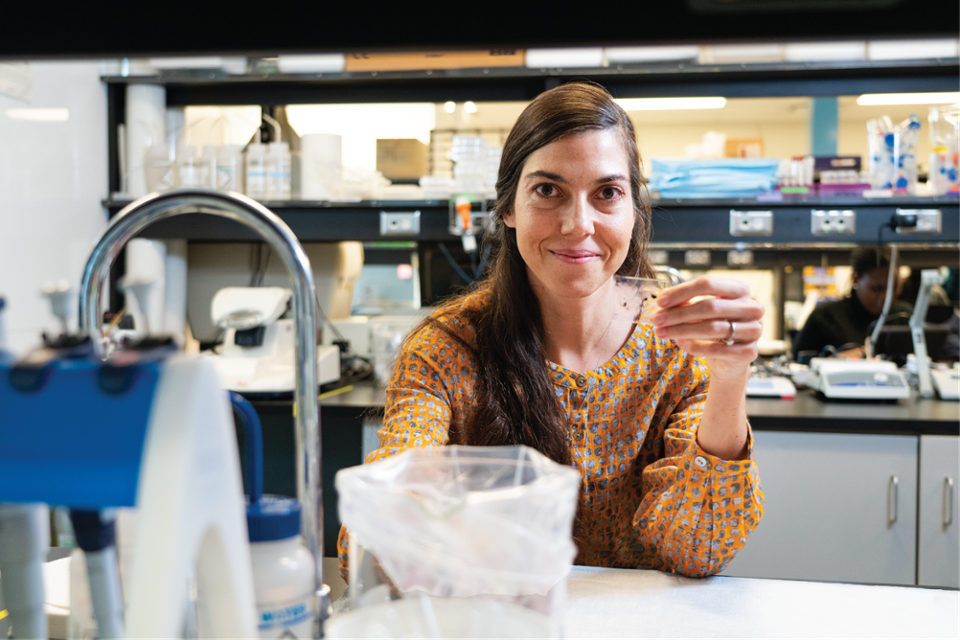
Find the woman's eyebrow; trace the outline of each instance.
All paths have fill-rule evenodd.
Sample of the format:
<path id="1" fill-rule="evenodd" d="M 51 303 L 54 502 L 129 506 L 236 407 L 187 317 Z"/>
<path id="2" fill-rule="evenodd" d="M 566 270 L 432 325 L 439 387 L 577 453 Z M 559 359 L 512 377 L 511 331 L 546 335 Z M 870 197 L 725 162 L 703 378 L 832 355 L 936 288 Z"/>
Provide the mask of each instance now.
<path id="1" fill-rule="evenodd" d="M 610 182 L 626 181 L 627 179 L 626 177 L 620 174 L 612 174 L 598 179 L 597 178 L 596 183 L 598 184 Z"/>
<path id="2" fill-rule="evenodd" d="M 558 174 L 546 171 L 535 171 L 526 175 L 525 178 L 527 180 L 540 178 L 544 178 L 555 181 L 561 183 L 565 184 L 568 182 L 563 177 Z"/>

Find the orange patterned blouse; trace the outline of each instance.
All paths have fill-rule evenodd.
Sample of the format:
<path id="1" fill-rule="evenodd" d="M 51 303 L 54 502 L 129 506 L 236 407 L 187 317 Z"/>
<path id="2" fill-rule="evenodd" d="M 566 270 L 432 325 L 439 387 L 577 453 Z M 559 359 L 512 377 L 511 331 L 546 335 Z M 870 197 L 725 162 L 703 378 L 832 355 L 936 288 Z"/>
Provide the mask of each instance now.
<path id="1" fill-rule="evenodd" d="M 751 460 L 725 461 L 700 450 L 695 436 L 710 381 L 705 362 L 679 349 L 672 341 L 657 339 L 648 325 L 638 324 L 632 337 L 607 364 L 583 375 L 550 362 L 546 363 L 570 430 L 573 465 L 583 474 L 577 564 L 621 568 L 651 568 L 695 577 L 718 574 L 741 548 L 762 517 L 763 498 L 756 466 Z M 447 307 L 432 314 L 446 330 L 428 325 L 408 339 L 388 387 L 384 425 L 378 433 L 380 447 L 367 456 L 368 463 L 412 447 L 470 444 L 467 436 L 475 410 L 476 365 L 472 356 L 451 334 L 476 347 L 474 330 L 460 319 L 457 306 Z M 346 574 L 346 541 L 343 529 L 338 544 L 342 573 Z M 464 307 L 483 304 L 482 291 L 455 303 Z M 752 451 L 752 433 L 747 445 Z"/>

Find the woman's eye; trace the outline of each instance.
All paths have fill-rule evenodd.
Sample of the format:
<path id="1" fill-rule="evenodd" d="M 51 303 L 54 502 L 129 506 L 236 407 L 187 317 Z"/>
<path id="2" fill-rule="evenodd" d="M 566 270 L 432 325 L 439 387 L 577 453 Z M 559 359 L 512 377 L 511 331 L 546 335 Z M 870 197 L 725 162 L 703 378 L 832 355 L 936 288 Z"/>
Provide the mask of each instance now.
<path id="1" fill-rule="evenodd" d="M 555 186 L 551 184 L 542 184 L 537 186 L 535 190 L 538 195 L 545 197 L 549 197 L 557 195 L 557 190 Z"/>
<path id="2" fill-rule="evenodd" d="M 601 197 L 606 200 L 615 200 L 619 198 L 622 194 L 621 190 L 616 187 L 611 186 L 607 186 L 602 188 L 600 192 Z"/>

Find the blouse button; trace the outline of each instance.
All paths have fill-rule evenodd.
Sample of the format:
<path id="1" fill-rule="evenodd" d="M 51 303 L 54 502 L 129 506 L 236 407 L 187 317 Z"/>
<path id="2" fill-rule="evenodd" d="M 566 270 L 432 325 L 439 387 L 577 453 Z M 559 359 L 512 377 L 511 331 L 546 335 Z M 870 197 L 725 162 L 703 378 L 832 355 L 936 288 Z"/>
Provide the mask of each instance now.
<path id="1" fill-rule="evenodd" d="M 702 469 L 707 467 L 707 460 L 702 456 L 697 456 L 695 459 L 695 464 Z"/>
<path id="2" fill-rule="evenodd" d="M 576 384 L 580 387 L 585 386 L 587 382 L 586 378 L 583 376 L 579 376 L 576 380 Z"/>

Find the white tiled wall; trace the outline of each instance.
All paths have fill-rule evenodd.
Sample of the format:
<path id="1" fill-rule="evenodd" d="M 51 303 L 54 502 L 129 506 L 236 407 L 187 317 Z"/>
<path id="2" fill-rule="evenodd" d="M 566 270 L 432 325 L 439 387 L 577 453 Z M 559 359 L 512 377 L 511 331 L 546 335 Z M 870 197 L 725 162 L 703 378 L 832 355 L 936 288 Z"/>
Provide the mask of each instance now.
<path id="1" fill-rule="evenodd" d="M 106 225 L 106 214 L 100 203 L 107 194 L 107 108 L 105 87 L 100 81 L 99 62 L 44 62 L 30 64 L 31 86 L 27 101 L 0 94 L 0 296 L 7 298 L 4 319 L 7 348 L 19 354 L 37 344 L 41 330 L 56 331 L 58 326 L 39 292 L 45 282 L 66 279 L 75 287 L 79 286 L 83 266 L 99 234 Z M 11 118 L 10 109 L 67 109 L 66 121 L 34 121 Z"/>

